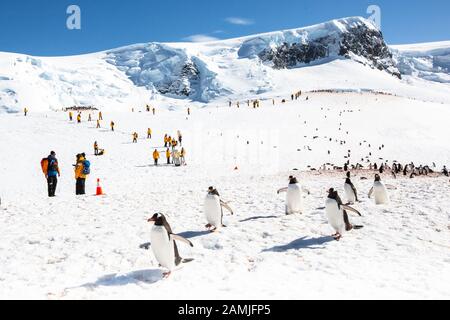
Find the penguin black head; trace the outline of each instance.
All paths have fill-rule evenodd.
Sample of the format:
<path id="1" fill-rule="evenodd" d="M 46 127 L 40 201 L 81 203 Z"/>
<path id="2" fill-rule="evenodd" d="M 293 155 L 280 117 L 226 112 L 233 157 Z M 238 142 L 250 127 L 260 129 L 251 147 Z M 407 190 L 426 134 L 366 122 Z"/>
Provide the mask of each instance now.
<path id="1" fill-rule="evenodd" d="M 148 222 L 152 222 L 156 225 L 158 226 L 162 226 L 166 224 L 167 222 L 165 216 L 161 213 L 156 213 L 151 217 L 153 218 L 148 219 Z"/>
<path id="2" fill-rule="evenodd" d="M 330 188 L 328 192 L 328 198 L 331 199 L 336 199 L 337 192 L 333 189 L 335 188 Z"/>
<path id="3" fill-rule="evenodd" d="M 215 190 L 215 188 L 211 186 L 211 187 L 208 188 L 208 194 L 211 195 L 215 195 L 220 196 L 220 195 L 217 190 L 216 188 Z"/>
<path id="4" fill-rule="evenodd" d="M 376 174 L 375 176 L 375 180 L 376 182 L 380 182 L 381 180 L 381 179 L 380 175 Z"/>
<path id="5" fill-rule="evenodd" d="M 290 176 L 289 179 L 290 180 L 289 184 L 297 184 L 298 182 L 297 178 L 292 176 Z"/>

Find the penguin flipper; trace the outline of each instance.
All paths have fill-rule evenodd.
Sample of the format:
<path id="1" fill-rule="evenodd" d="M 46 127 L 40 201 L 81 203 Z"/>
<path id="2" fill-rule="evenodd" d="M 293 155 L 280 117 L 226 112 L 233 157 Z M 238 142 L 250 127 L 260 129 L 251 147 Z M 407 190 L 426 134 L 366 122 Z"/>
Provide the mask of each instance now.
<path id="1" fill-rule="evenodd" d="M 173 234 L 171 234 L 172 239 L 178 241 L 183 242 L 187 244 L 192 247 L 193 247 L 193 246 L 192 242 L 181 236 Z"/>
<path id="2" fill-rule="evenodd" d="M 231 214 L 232 215 L 234 215 L 234 213 L 232 209 L 231 209 L 229 205 L 221 200 L 220 203 L 221 207 L 222 207 L 228 210 Z"/>
<path id="3" fill-rule="evenodd" d="M 287 192 L 288 190 L 288 188 L 286 187 L 284 188 L 282 188 L 277 191 L 277 194 L 284 193 L 282 192 Z"/>
<path id="4" fill-rule="evenodd" d="M 362 217 L 361 213 L 355 209 L 347 205 L 341 205 L 341 207 L 345 210 L 356 213 L 357 214 L 361 217 Z"/>
<path id="5" fill-rule="evenodd" d="M 374 188 L 372 187 L 370 190 L 368 195 L 369 199 L 371 198 L 373 191 Z"/>

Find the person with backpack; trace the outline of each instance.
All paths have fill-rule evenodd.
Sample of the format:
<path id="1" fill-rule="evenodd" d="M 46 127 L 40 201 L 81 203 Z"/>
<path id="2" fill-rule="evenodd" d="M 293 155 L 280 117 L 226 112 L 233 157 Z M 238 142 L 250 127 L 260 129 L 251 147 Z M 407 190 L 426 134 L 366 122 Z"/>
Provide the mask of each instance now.
<path id="1" fill-rule="evenodd" d="M 176 150 L 172 152 L 172 155 L 173 163 L 176 167 L 180 167 L 182 164 L 180 158 L 180 152 L 177 150 Z"/>
<path id="2" fill-rule="evenodd" d="M 56 153 L 52 150 L 50 154 L 47 158 L 43 158 L 41 161 L 41 167 L 46 179 L 47 179 L 48 189 L 48 196 L 51 197 L 55 197 L 55 195 L 57 184 L 57 177 L 60 177 L 60 172 L 58 164 L 58 160 L 56 158 Z"/>
<path id="3" fill-rule="evenodd" d="M 133 143 L 137 143 L 138 141 L 138 133 L 136 132 L 134 132 L 132 136 L 133 136 Z"/>
<path id="4" fill-rule="evenodd" d="M 90 163 L 86 158 L 85 152 L 76 156 L 77 160 L 75 167 L 76 190 L 76 195 L 84 195 L 85 193 L 85 184 L 87 176 L 90 174 Z"/>
<path id="5" fill-rule="evenodd" d="M 77 116 L 77 123 L 81 123 L 81 114 L 80 112 Z"/>
<path id="6" fill-rule="evenodd" d="M 150 128 L 148 128 L 147 133 L 147 139 L 152 139 L 152 129 Z"/>

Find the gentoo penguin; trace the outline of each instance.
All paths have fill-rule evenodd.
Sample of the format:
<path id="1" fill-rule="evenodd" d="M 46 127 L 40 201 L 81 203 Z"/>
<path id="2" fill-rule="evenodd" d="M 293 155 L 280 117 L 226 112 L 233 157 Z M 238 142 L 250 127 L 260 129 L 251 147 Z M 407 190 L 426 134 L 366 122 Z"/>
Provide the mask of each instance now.
<path id="1" fill-rule="evenodd" d="M 188 240 L 178 235 L 173 234 L 172 230 L 165 216 L 160 213 L 156 213 L 147 221 L 154 224 L 151 231 L 151 247 L 154 254 L 161 267 L 166 268 L 169 272 L 164 273 L 164 277 L 168 277 L 174 269 L 182 263 L 193 261 L 188 259 L 182 259 L 179 254 L 175 240 L 184 242 L 193 247 L 193 244 Z"/>
<path id="2" fill-rule="evenodd" d="M 374 184 L 372 188 L 371 188 L 369 192 L 368 197 L 371 198 L 372 194 L 374 194 L 375 202 L 376 205 L 381 205 L 388 204 L 389 202 L 389 198 L 387 190 L 387 187 L 381 182 L 381 178 L 380 175 L 376 174 Z"/>
<path id="3" fill-rule="evenodd" d="M 350 178 L 351 178 L 351 176 L 350 172 L 347 172 L 347 177 L 344 186 L 344 188 L 348 204 L 353 204 L 357 202 L 358 202 L 358 200 L 357 191 Z"/>
<path id="4" fill-rule="evenodd" d="M 297 214 L 303 214 L 303 196 L 302 192 L 304 191 L 309 194 L 311 193 L 309 191 L 301 187 L 296 178 L 290 175 L 289 179 L 289 183 L 288 187 L 280 189 L 277 193 L 279 194 L 283 192 L 287 192 L 286 198 L 286 202 L 285 211 L 286 215 Z"/>
<path id="5" fill-rule="evenodd" d="M 326 214 L 330 225 L 336 232 L 332 237 L 338 241 L 342 238 L 344 231 L 349 231 L 353 229 L 358 229 L 363 227 L 361 226 L 354 226 L 350 224 L 347 212 L 346 211 L 356 212 L 360 216 L 362 215 L 356 210 L 346 205 L 343 205 L 342 201 L 339 196 L 337 191 L 330 189 L 326 203 Z"/>
<path id="6" fill-rule="evenodd" d="M 213 187 L 209 187 L 207 195 L 205 199 L 204 206 L 204 210 L 207 222 L 206 228 L 210 229 L 213 228 L 210 232 L 215 232 L 223 227 L 227 227 L 223 223 L 223 208 L 227 209 L 232 215 L 234 214 L 232 209 L 230 208 L 228 204 L 221 200 L 218 191 Z"/>

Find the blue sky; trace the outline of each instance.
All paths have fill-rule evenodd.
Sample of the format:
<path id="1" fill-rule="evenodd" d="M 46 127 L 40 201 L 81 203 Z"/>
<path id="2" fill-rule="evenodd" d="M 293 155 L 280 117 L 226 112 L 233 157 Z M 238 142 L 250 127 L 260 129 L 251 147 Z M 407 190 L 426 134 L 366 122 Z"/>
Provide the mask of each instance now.
<path id="1" fill-rule="evenodd" d="M 369 16 L 366 12 L 369 5 L 378 5 L 381 9 L 382 30 L 388 43 L 395 44 L 450 40 L 450 1 L 446 0 L 411 1 L 403 0 L 376 0 L 372 1 L 358 0 L 337 1 L 329 0 L 316 1 L 296 0 L 163 0 L 70 0 L 0 0 L 0 51 L 17 52 L 43 56 L 79 54 L 104 50 L 135 43 L 158 41 L 165 42 L 192 41 L 201 40 L 206 37 L 223 39 L 258 33 L 306 26 L 340 17 L 355 16 Z M 81 30 L 68 30 L 66 26 L 67 15 L 66 10 L 70 4 L 77 4 L 81 9 Z"/>

